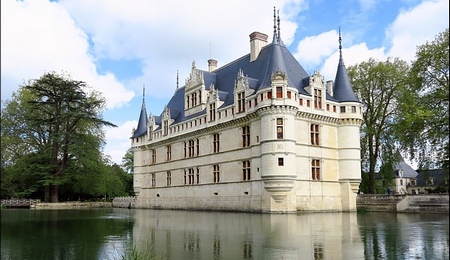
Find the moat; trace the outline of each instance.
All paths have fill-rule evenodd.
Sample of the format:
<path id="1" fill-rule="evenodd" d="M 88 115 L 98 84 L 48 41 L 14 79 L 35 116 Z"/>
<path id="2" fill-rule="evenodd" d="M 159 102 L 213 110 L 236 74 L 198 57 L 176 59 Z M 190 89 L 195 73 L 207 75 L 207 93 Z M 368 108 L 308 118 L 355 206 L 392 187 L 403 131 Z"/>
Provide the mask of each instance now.
<path id="1" fill-rule="evenodd" d="M 449 259 L 449 214 L 418 214 L 378 212 L 270 214 L 157 210 L 110 208 L 85 209 L 34 210 L 26 209 L 4 209 L 1 213 L 1 259 L 122 259 L 124 254 L 135 248 L 139 250 L 154 249 L 155 253 L 163 259 Z"/>

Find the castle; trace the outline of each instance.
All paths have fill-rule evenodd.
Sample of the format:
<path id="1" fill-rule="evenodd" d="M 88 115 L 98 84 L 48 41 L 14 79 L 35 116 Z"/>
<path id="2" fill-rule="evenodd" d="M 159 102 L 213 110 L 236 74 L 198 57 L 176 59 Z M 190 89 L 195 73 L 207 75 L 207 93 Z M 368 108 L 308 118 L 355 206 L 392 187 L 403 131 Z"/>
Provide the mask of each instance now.
<path id="1" fill-rule="evenodd" d="M 339 33 L 339 49 L 340 53 L 335 80 L 325 81 L 317 70 L 310 76 L 282 43 L 278 16 L 278 26 L 274 17 L 274 34 L 272 42 L 268 43 L 268 35 L 258 32 L 250 33 L 250 53 L 218 68 L 218 62 L 212 59 L 208 60 L 208 70 L 198 69 L 193 61 L 190 75 L 183 86 L 177 88 L 175 93 L 159 116 L 148 115 L 143 101 L 137 128 L 132 130 L 131 145 L 134 156 L 134 189 L 136 196 L 135 208 L 146 208 L 288 213 L 302 211 L 356 211 L 356 195 L 361 179 L 360 150 L 360 126 L 362 122 L 361 103 L 352 89 L 343 60 L 341 38 Z"/>

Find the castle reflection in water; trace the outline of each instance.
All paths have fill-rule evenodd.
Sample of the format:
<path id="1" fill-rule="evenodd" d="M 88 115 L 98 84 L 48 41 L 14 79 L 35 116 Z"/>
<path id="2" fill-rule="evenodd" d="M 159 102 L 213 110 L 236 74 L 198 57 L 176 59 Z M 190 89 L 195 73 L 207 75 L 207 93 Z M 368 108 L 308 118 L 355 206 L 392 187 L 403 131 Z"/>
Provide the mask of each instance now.
<path id="1" fill-rule="evenodd" d="M 405 259 L 412 258 L 429 260 L 428 256 L 440 256 L 448 260 L 448 215 L 436 214 L 425 215 L 384 213 L 317 213 L 283 214 L 258 214 L 223 212 L 172 211 L 165 210 L 136 210 L 133 233 L 134 241 L 140 250 L 145 250 L 150 244 L 158 255 L 162 255 L 164 259 Z M 433 230 L 433 219 L 437 219 L 447 229 Z"/>

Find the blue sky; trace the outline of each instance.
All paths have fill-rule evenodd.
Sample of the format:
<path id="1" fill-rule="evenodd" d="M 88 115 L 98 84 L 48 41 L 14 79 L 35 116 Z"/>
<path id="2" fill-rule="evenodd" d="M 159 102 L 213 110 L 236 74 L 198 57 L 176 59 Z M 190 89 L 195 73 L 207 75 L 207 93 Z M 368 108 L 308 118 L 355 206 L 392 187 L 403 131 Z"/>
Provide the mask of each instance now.
<path id="1" fill-rule="evenodd" d="M 38 78 L 48 71 L 67 72 L 75 79 L 84 81 L 102 93 L 107 100 L 107 109 L 102 116 L 119 127 L 105 129 L 107 142 L 104 152 L 112 161 L 120 164 L 123 156 L 130 145 L 129 138 L 133 129 L 137 124 L 142 101 L 142 87 L 146 87 L 145 100 L 148 113 L 159 115 L 175 91 L 178 71 L 179 85 L 183 86 L 189 74 L 193 60 L 198 68 L 207 70 L 207 59 L 212 58 L 218 60 L 219 67 L 249 53 L 249 34 L 255 31 L 266 33 L 272 40 L 273 26 L 273 8 L 279 9 L 281 21 L 281 38 L 306 71 L 311 74 L 318 69 L 326 80 L 334 79 L 338 61 L 338 31 L 340 26 L 342 33 L 344 62 L 348 66 L 373 58 L 384 61 L 389 57 L 398 57 L 409 62 L 415 59 L 416 46 L 431 40 L 449 26 L 449 0 L 276 0 L 221 0 L 162 1 L 150 0 L 62 0 L 58 1 L 38 0 L 1 0 L 1 100 L 11 99 L 11 94 L 25 81 Z"/>

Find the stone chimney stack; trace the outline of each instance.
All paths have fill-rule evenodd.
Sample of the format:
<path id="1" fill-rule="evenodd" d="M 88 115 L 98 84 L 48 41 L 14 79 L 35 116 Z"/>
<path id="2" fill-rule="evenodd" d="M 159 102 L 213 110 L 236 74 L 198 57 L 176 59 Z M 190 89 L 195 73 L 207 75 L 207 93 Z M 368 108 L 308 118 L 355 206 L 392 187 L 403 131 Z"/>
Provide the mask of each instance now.
<path id="1" fill-rule="evenodd" d="M 326 83 L 327 93 L 328 91 L 329 95 L 333 96 L 333 80 L 328 80 Z"/>
<path id="2" fill-rule="evenodd" d="M 209 59 L 208 62 L 208 71 L 211 72 L 215 70 L 216 68 L 217 70 L 217 65 L 218 61 L 213 59 Z"/>
<path id="3" fill-rule="evenodd" d="M 249 35 L 250 39 L 250 62 L 252 62 L 257 59 L 258 56 L 260 51 L 267 43 L 268 35 L 258 32 L 254 32 Z"/>

